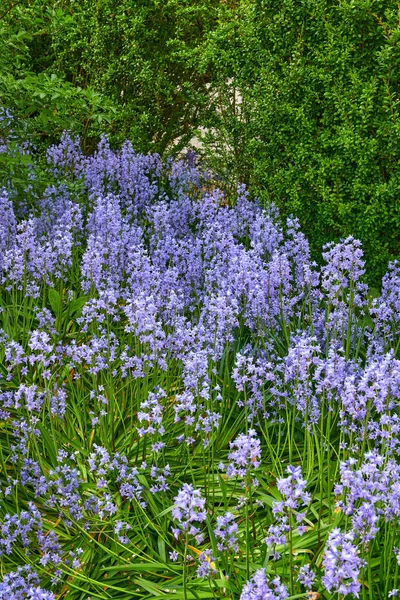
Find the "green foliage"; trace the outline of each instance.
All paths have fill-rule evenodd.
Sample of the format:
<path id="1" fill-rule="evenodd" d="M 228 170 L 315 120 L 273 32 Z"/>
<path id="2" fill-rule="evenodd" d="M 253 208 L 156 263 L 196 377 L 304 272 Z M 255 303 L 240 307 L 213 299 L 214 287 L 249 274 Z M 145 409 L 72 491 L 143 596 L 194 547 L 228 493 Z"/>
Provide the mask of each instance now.
<path id="1" fill-rule="evenodd" d="M 136 147 L 143 151 L 151 150 L 163 152 L 179 139 L 181 147 L 189 141 L 193 125 L 199 124 L 199 114 L 207 99 L 207 76 L 199 72 L 197 64 L 202 42 L 214 19 L 215 3 L 209 0 L 194 3 L 189 0 L 161 2 L 104 0 L 95 4 L 90 0 L 85 0 L 77 6 L 72 1 L 63 3 L 65 11 L 70 13 L 68 20 L 63 13 L 56 16 L 58 33 L 53 42 L 57 68 L 66 73 L 69 80 L 82 86 L 91 85 L 112 99 L 118 106 L 118 114 L 113 124 L 112 133 L 116 141 L 120 142 L 126 137 L 132 139 Z"/>
<path id="2" fill-rule="evenodd" d="M 42 0 L 26 0 L 17 6 L 10 5 L 10 11 L 3 16 L 7 61 L 23 75 L 22 80 L 6 79 L 0 87 L 0 97 L 6 105 L 15 108 L 12 98 L 22 93 L 23 102 L 27 104 L 24 117 L 40 117 L 34 128 L 42 128 L 42 134 L 58 137 L 60 128 L 82 133 L 84 150 L 92 150 L 91 140 L 86 144 L 86 137 L 95 136 L 102 129 L 107 131 L 114 143 L 118 144 L 128 137 L 139 151 L 151 150 L 163 153 L 173 147 L 177 150 L 187 144 L 208 100 L 208 76 L 197 68 L 207 31 L 215 25 L 218 5 L 211 0 L 198 2 L 171 0 L 164 2 L 101 0 L 94 2 L 90 0 L 60 0 L 54 8 Z M 12 50 L 17 37 L 20 45 L 18 53 Z M 31 90 L 34 102 L 32 107 L 27 101 Z"/>
<path id="3" fill-rule="evenodd" d="M 0 98 L 2 106 L 7 108 L 15 118 L 13 125 L 13 136 L 25 141 L 28 136 L 35 145 L 47 145 L 58 140 L 65 129 L 81 134 L 84 147 L 90 150 L 93 146 L 93 141 L 97 139 L 115 114 L 115 109 L 110 101 L 93 88 L 85 89 L 67 82 L 63 74 L 55 74 L 50 61 L 47 65 L 42 55 L 47 43 L 37 41 L 48 36 L 41 28 L 45 25 L 46 13 L 40 18 L 39 3 L 37 3 L 36 14 L 19 4 L 4 16 L 0 32 Z M 0 137 L 7 138 L 7 131 L 0 130 Z M 7 15 L 11 19 L 8 23 L 4 22 Z M 45 65 L 48 69 L 42 70 Z"/>
<path id="4" fill-rule="evenodd" d="M 97 92 L 91 89 L 85 90 L 75 87 L 64 81 L 54 74 L 38 73 L 40 74 L 27 74 L 19 80 L 8 75 L 0 79 L 0 86 L 4 89 L 3 97 L 11 111 L 24 125 L 34 142 L 39 143 L 44 141 L 48 143 L 57 141 L 64 130 L 80 133 L 85 150 L 93 147 L 93 141 L 97 139 L 115 112 L 112 106 L 107 106 L 107 101 Z"/>
<path id="5" fill-rule="evenodd" d="M 264 201 L 275 201 L 285 216 L 294 213 L 299 219 L 316 252 L 327 241 L 351 234 L 362 241 L 370 269 L 370 279 L 376 281 L 385 269 L 388 260 L 399 255 L 400 205 L 398 199 L 400 180 L 400 121 L 399 117 L 400 85 L 400 17 L 397 4 L 388 0 L 331 2 L 326 0 L 269 2 L 257 0 L 238 2 L 228 26 L 223 22 L 209 39 L 207 56 L 219 87 L 214 113 L 213 127 L 206 136 L 206 154 L 216 171 L 233 174 L 232 179 L 246 181 Z M 241 97 L 241 103 L 234 102 L 234 87 Z"/>

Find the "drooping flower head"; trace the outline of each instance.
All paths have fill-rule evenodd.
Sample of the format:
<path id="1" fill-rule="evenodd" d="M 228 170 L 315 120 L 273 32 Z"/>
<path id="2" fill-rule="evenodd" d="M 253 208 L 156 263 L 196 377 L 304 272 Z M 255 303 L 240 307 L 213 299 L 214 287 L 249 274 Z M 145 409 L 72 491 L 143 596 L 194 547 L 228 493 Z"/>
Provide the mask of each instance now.
<path id="1" fill-rule="evenodd" d="M 359 581 L 360 571 L 364 563 L 358 554 L 358 548 L 353 544 L 354 536 L 353 532 L 343 533 L 337 528 L 332 530 L 328 537 L 327 546 L 323 561 L 323 565 L 325 573 L 322 579 L 323 584 L 329 592 L 333 591 L 344 596 L 352 594 L 358 599 L 361 586 Z"/>
<path id="2" fill-rule="evenodd" d="M 215 562 L 216 558 L 212 554 L 211 550 L 208 549 L 201 553 L 199 557 L 199 564 L 196 573 L 197 577 L 200 578 L 210 577 L 212 575 L 217 573 L 217 570 L 215 566 Z"/>
<path id="3" fill-rule="evenodd" d="M 286 470 L 288 474 L 287 478 L 282 478 L 277 481 L 277 487 L 284 499 L 285 505 L 291 509 L 296 510 L 301 502 L 306 505 L 308 505 L 311 499 L 310 494 L 305 491 L 307 483 L 305 479 L 303 479 L 301 472 L 301 467 L 299 466 L 288 465 Z"/>
<path id="4" fill-rule="evenodd" d="M 217 521 L 217 527 L 214 531 L 214 533 L 218 540 L 219 540 L 217 546 L 219 551 L 229 550 L 238 551 L 237 535 L 238 537 L 238 526 L 234 519 L 233 513 L 227 512 L 222 516 L 218 516 Z"/>
<path id="5" fill-rule="evenodd" d="M 268 582 L 265 571 L 264 569 L 259 569 L 245 585 L 240 596 L 240 600 L 285 600 L 289 595 L 286 586 L 281 583 L 279 575 L 270 582 Z"/>
<path id="6" fill-rule="evenodd" d="M 191 536 L 195 536 L 197 542 L 200 544 L 204 536 L 200 533 L 200 529 L 193 523 L 202 523 L 206 520 L 205 499 L 201 497 L 201 493 L 199 489 L 194 489 L 192 484 L 184 484 L 174 499 L 174 503 L 172 511 L 172 517 L 177 523 L 177 527 L 173 529 L 174 536 L 178 539 L 180 532 Z"/>
<path id="7" fill-rule="evenodd" d="M 261 446 L 255 430 L 250 429 L 248 435 L 244 434 L 240 434 L 233 442 L 230 442 L 231 452 L 227 455 L 230 462 L 226 471 L 229 477 L 239 476 L 240 477 L 245 477 L 252 469 L 256 469 L 260 464 L 261 454 Z"/>

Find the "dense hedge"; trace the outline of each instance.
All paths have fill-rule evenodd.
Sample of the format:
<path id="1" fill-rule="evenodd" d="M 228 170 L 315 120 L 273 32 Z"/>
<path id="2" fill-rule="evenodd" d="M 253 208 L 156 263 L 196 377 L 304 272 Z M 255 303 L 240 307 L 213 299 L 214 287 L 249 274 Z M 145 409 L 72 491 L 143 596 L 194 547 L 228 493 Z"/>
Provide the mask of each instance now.
<path id="1" fill-rule="evenodd" d="M 378 276 L 391 256 L 398 255 L 400 246 L 399 160 L 400 152 L 399 119 L 400 83 L 400 24 L 397 3 L 387 0 L 368 1 L 286 0 L 277 2 L 261 0 L 241 5 L 241 18 L 229 29 L 220 27 L 213 40 L 212 56 L 216 75 L 221 83 L 229 77 L 233 78 L 243 98 L 239 109 L 232 104 L 233 94 L 225 96 L 225 110 L 216 115 L 215 130 L 233 152 L 223 153 L 223 162 L 214 151 L 214 167 L 234 172 L 238 178 L 251 184 L 263 198 L 276 201 L 284 214 L 296 213 L 316 249 L 328 240 L 351 234 L 362 240 L 369 264 L 371 278 Z"/>
<path id="2" fill-rule="evenodd" d="M 128 136 L 138 150 L 170 153 L 184 148 L 199 125 L 206 129 L 203 156 L 231 185 L 240 180 L 265 201 L 274 201 L 284 215 L 296 214 L 316 253 L 325 242 L 351 234 L 363 241 L 371 281 L 379 279 L 389 258 L 400 256 L 399 149 L 400 16 L 397 3 L 392 0 L 282 0 L 192 1 L 98 0 L 60 0 L 53 9 L 43 0 L 6 1 L 0 23 L 0 100 L 20 116 L 27 117 L 37 140 L 53 142 L 64 128 L 81 133 L 86 152 L 94 146 L 100 130 L 107 130 L 115 144 Z"/>
<path id="3" fill-rule="evenodd" d="M 141 0 L 60 0 L 52 7 L 44 0 L 5 0 L 8 7 L 0 17 L 0 54 L 4 56 L 1 70 L 9 76 L 0 76 L 0 92 L 2 100 L 14 110 L 35 120 L 35 131 L 47 139 L 53 137 L 46 126 L 52 114 L 57 119 L 52 128 L 59 132 L 60 126 L 82 134 L 84 150 L 90 151 L 96 144 L 99 131 L 106 129 L 116 145 L 130 137 L 138 150 L 164 152 L 180 141 L 177 150 L 188 142 L 208 97 L 207 76 L 196 67 L 209 29 L 217 24 L 218 3 L 208 0 L 194 3 L 189 0 L 171 0 L 164 2 Z M 71 101 L 77 100 L 79 106 L 71 105 Z"/>

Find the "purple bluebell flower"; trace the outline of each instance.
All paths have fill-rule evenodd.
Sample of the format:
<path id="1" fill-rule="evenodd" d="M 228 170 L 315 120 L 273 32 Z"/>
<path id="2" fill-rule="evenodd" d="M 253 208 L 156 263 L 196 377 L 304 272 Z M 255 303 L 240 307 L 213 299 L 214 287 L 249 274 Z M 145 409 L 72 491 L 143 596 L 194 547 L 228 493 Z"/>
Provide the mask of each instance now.
<path id="1" fill-rule="evenodd" d="M 399 261 L 394 261 L 389 264 L 388 269 L 382 280 L 382 289 L 381 296 L 373 300 L 370 312 L 374 320 L 375 326 L 375 335 L 381 338 L 386 344 L 390 345 L 394 343 L 399 334 L 400 328 L 400 265 Z"/>
<path id="2" fill-rule="evenodd" d="M 168 481 L 171 471 L 169 464 L 167 464 L 164 468 L 158 467 L 154 465 L 151 467 L 150 474 L 151 479 L 153 484 L 150 488 L 150 492 L 153 493 L 165 492 L 170 489 Z"/>
<path id="3" fill-rule="evenodd" d="M 233 442 L 230 442 L 230 451 L 228 455 L 230 462 L 226 469 L 228 477 L 240 476 L 238 477 L 246 477 L 253 469 L 257 469 L 260 464 L 261 454 L 261 446 L 255 430 L 250 429 L 248 435 L 244 434 L 240 434 Z"/>
<path id="4" fill-rule="evenodd" d="M 285 585 L 281 583 L 279 576 L 276 577 L 269 582 L 264 569 L 259 569 L 245 585 L 240 596 L 240 600 L 283 600 L 289 596 L 288 590 Z"/>
<path id="5" fill-rule="evenodd" d="M 277 487 L 284 499 L 284 505 L 293 510 L 298 509 L 300 503 L 307 505 L 311 502 L 311 497 L 309 493 L 305 492 L 305 490 L 307 483 L 303 478 L 301 474 L 301 466 L 296 467 L 290 464 L 285 471 L 289 474 L 286 478 L 282 478 L 277 481 Z"/>
<path id="6" fill-rule="evenodd" d="M 17 568 L 17 570 L 5 574 L 1 583 L 0 581 L 0 600 L 24 600 L 28 598 L 36 600 L 55 600 L 55 594 L 40 587 L 39 582 L 39 578 L 37 574 L 30 565 L 26 565 Z"/>
<path id="7" fill-rule="evenodd" d="M 295 516 L 296 527 L 298 534 L 301 535 L 308 529 L 303 523 L 306 516 L 306 512 L 301 512 L 302 508 L 311 502 L 311 495 L 305 491 L 307 483 L 302 477 L 301 472 L 301 467 L 296 467 L 290 464 L 285 471 L 289 474 L 286 478 L 280 478 L 277 482 L 277 487 L 282 496 L 282 501 L 273 503 L 272 512 L 277 521 L 277 524 L 271 524 L 268 529 L 268 534 L 264 540 L 269 548 L 275 548 L 274 552 L 275 556 L 279 555 L 276 550 L 276 546 L 287 544 L 287 535 L 293 525 L 291 516 Z"/>
<path id="8" fill-rule="evenodd" d="M 315 390 L 314 375 L 315 369 L 322 363 L 319 355 L 321 350 L 316 338 L 305 332 L 299 335 L 295 335 L 291 340 L 287 355 L 283 359 L 278 359 L 275 368 L 275 373 L 270 375 L 273 383 L 271 390 L 276 408 L 282 410 L 287 402 L 294 406 L 301 414 L 308 427 L 317 422 L 320 416 L 321 404 Z"/>
<path id="9" fill-rule="evenodd" d="M 160 388 L 153 392 L 149 392 L 147 399 L 141 402 L 138 414 L 138 420 L 141 425 L 138 429 L 139 436 L 143 436 L 147 434 L 152 436 L 157 434 L 161 436 L 166 432 L 162 422 L 163 409 L 162 400 L 167 397 L 165 391 Z"/>
<path id="10" fill-rule="evenodd" d="M 361 586 L 359 579 L 361 569 L 364 565 L 364 561 L 359 556 L 359 550 L 353 543 L 355 535 L 353 532 L 343 533 L 338 529 L 333 529 L 329 535 L 323 561 L 324 574 L 321 581 L 329 592 L 335 592 L 344 596 L 352 594 L 358 599 Z"/>
<path id="11" fill-rule="evenodd" d="M 174 503 L 172 511 L 172 517 L 177 523 L 177 527 L 173 529 L 174 537 L 178 538 L 181 533 L 185 535 L 195 536 L 197 543 L 201 543 L 204 537 L 198 526 L 193 525 L 193 523 L 202 523 L 206 520 L 205 499 L 201 497 L 201 493 L 199 489 L 194 489 L 191 484 L 184 484 L 174 499 Z"/>
<path id="12" fill-rule="evenodd" d="M 314 584 L 316 576 L 315 572 L 311 569 L 309 564 L 308 563 L 301 567 L 300 567 L 298 575 L 298 580 L 307 590 L 311 590 Z"/>
<path id="13" fill-rule="evenodd" d="M 114 533 L 115 533 L 117 537 L 119 542 L 123 544 L 128 544 L 129 542 L 129 537 L 127 536 L 127 532 L 132 529 L 131 525 L 128 523 L 118 520 L 114 523 Z"/>
<path id="14" fill-rule="evenodd" d="M 267 416 L 265 412 L 265 384 L 269 381 L 273 380 L 272 369 L 272 365 L 261 356 L 257 357 L 243 353 L 237 352 L 235 359 L 235 366 L 232 372 L 232 379 L 234 380 L 236 387 L 240 392 L 244 392 L 245 398 L 246 409 L 248 413 L 248 420 L 250 421 L 255 418 L 259 410 L 263 416 Z M 243 406 L 245 401 L 239 400 L 237 405 Z"/>
<path id="15" fill-rule="evenodd" d="M 11 248 L 15 242 L 17 223 L 12 203 L 7 192 L 4 188 L 0 188 L 0 270 L 2 267 L 2 254 L 7 250 Z"/>
<path id="16" fill-rule="evenodd" d="M 33 588 L 29 588 L 26 598 L 30 600 L 54 600 L 55 598 L 54 594 L 51 592 L 44 590 L 40 586 Z"/>
<path id="17" fill-rule="evenodd" d="M 236 552 L 238 551 L 238 526 L 234 519 L 233 513 L 228 512 L 221 516 L 217 516 L 217 526 L 214 533 L 218 541 L 217 546 L 219 551 L 224 551 L 226 550 Z"/>
<path id="18" fill-rule="evenodd" d="M 197 578 L 207 578 L 217 573 L 217 568 L 216 570 L 215 564 L 216 558 L 212 554 L 211 550 L 204 550 L 199 556 L 198 561 L 199 563 L 196 572 Z"/>

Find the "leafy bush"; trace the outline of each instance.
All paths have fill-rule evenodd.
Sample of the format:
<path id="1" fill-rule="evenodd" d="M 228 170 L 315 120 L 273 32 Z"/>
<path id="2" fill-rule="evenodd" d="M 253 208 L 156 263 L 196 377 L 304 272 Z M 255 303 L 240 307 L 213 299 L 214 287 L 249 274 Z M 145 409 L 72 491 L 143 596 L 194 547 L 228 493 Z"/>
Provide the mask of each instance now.
<path id="1" fill-rule="evenodd" d="M 248 183 L 253 191 L 265 200 L 276 202 L 283 215 L 297 215 L 315 250 L 319 252 L 325 242 L 351 234 L 363 241 L 371 281 L 381 276 L 390 257 L 399 256 L 400 205 L 398 201 L 400 181 L 399 161 L 400 151 L 400 101 L 399 50 L 400 18 L 397 5 L 389 0 L 331 2 L 326 0 L 269 2 L 244 0 L 238 3 L 229 22 L 221 22 L 208 41 L 208 50 L 204 54 L 212 80 L 219 88 L 212 126 L 206 138 L 210 163 L 216 171 Z"/>
<path id="2" fill-rule="evenodd" d="M 94 148 L 85 140 L 100 132 L 96 127 L 102 120 L 101 126 L 116 144 L 130 137 L 137 150 L 162 152 L 175 146 L 177 151 L 187 144 L 208 100 L 207 75 L 196 67 L 207 30 L 215 26 L 218 5 L 210 0 L 199 2 L 170 0 L 166 3 L 157 3 L 105 0 L 101 2 L 64 0 L 57 3 L 57 8 L 52 8 L 42 0 L 34 0 L 14 5 L 10 2 L 10 10 L 6 12 L 4 30 L 7 55 L 18 61 L 20 79 L 16 82 L 4 79 L 0 94 L 6 106 L 13 110 L 17 84 L 23 102 L 27 103 L 32 92 L 34 106 L 26 106 L 26 117 L 39 112 L 39 121 L 33 124 L 42 133 L 60 137 L 60 128 L 80 133 L 85 152 Z M 14 50 L 14 42 L 18 38 L 20 51 Z"/>
<path id="3" fill-rule="evenodd" d="M 36 60 L 33 48 L 37 43 L 36 37 L 46 35 L 37 28 L 45 26 L 45 17 L 48 11 L 43 12 L 43 6 L 37 5 L 36 12 L 27 10 L 18 4 L 10 9 L 10 23 L 0 29 L 0 99 L 3 110 L 7 110 L 13 117 L 13 130 L 14 140 L 18 137 L 24 142 L 28 140 L 40 149 L 60 139 L 62 132 L 66 130 L 80 134 L 84 148 L 89 150 L 104 130 L 104 125 L 115 117 L 115 109 L 106 97 L 92 88 L 84 89 L 68 82 L 63 74 L 58 75 L 54 72 L 51 61 L 47 71 L 43 69 L 42 58 Z M 0 124 L 0 138 L 7 138 L 7 131 L 4 127 L 5 122 L 4 118 Z M 41 43 L 37 52 L 44 53 L 45 44 Z"/>

